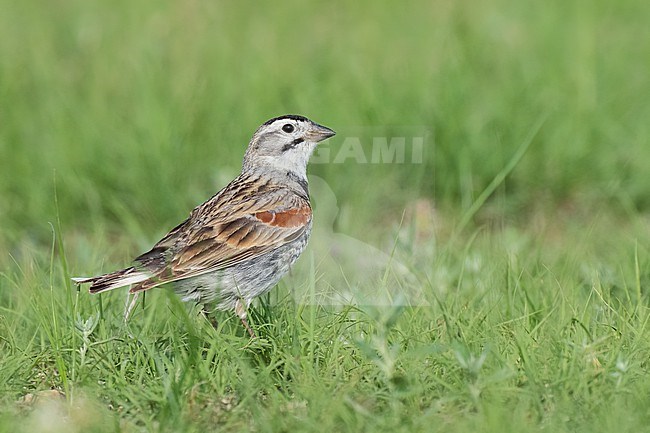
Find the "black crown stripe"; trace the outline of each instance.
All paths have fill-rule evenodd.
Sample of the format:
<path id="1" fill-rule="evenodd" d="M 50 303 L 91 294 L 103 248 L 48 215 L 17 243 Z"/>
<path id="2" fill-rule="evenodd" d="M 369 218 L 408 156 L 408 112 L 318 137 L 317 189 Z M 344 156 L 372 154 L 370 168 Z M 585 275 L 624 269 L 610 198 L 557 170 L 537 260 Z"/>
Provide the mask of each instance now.
<path id="1" fill-rule="evenodd" d="M 300 115 L 285 115 L 277 117 L 276 117 L 269 120 L 264 123 L 263 125 L 268 125 L 278 120 L 282 120 L 287 119 L 291 120 L 304 121 L 308 121 L 310 120 L 305 117 Z"/>

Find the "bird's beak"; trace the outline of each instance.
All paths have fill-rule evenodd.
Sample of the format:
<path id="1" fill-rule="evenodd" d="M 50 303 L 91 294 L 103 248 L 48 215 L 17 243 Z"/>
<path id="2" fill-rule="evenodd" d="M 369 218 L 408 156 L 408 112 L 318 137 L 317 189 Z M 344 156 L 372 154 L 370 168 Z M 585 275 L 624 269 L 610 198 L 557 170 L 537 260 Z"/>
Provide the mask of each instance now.
<path id="1" fill-rule="evenodd" d="M 317 143 L 325 140 L 337 134 L 331 129 L 324 126 L 318 124 L 314 124 L 308 134 L 310 139 Z"/>

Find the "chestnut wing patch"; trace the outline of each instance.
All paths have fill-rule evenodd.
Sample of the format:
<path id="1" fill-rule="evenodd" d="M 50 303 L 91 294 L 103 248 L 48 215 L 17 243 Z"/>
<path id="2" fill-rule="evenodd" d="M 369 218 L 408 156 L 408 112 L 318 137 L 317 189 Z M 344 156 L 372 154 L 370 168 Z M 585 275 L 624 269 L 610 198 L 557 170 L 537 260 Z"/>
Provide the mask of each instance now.
<path id="1" fill-rule="evenodd" d="M 255 213 L 254 216 L 259 220 L 264 223 L 274 227 L 293 228 L 303 226 L 307 224 L 311 217 L 311 210 L 309 206 L 302 206 L 304 207 L 290 209 L 281 211 L 273 211 L 273 210 Z"/>

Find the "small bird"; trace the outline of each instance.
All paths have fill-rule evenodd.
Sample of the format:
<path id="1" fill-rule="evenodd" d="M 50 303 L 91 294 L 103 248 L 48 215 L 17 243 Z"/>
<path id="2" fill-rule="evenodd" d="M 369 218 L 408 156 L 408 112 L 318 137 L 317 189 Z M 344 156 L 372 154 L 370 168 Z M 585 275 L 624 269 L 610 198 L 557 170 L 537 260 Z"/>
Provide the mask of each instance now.
<path id="1" fill-rule="evenodd" d="M 253 299 L 269 291 L 286 274 L 305 248 L 312 229 L 312 215 L 306 171 L 308 160 L 318 143 L 335 135 L 334 131 L 299 115 L 283 115 L 269 120 L 260 126 L 252 137 L 244 156 L 241 174 L 211 198 L 194 209 L 186 220 L 174 228 L 147 252 L 135 258 L 133 266 L 114 272 L 89 278 L 72 278 L 76 284 L 90 283 L 90 293 L 97 293 L 131 285 L 129 293 L 135 295 L 125 313 L 127 319 L 139 293 L 169 282 L 175 282 L 175 291 L 183 300 L 204 305 L 213 304 L 220 310 L 234 310 L 252 338 L 256 336 L 246 320 L 248 308 Z"/>

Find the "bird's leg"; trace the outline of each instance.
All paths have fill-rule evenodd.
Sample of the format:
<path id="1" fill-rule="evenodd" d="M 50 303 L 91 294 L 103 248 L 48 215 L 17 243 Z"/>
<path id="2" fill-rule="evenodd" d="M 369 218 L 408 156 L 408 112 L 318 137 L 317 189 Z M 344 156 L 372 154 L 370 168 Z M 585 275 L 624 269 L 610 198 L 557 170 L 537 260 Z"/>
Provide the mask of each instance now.
<path id="1" fill-rule="evenodd" d="M 247 317 L 247 311 L 246 307 L 242 301 L 238 298 L 235 305 L 235 312 L 248 332 L 251 338 L 256 338 L 256 335 L 252 329 L 249 325 L 246 319 Z"/>
<path id="2" fill-rule="evenodd" d="M 218 330 L 218 322 L 216 319 L 207 308 L 206 305 L 202 305 L 202 309 L 201 312 L 203 315 L 209 322 L 213 327 L 216 330 Z"/>
<path id="3" fill-rule="evenodd" d="M 124 323 L 128 322 L 128 320 L 137 302 L 137 300 L 139 296 L 139 292 L 137 292 L 133 293 L 133 296 L 131 300 L 131 294 L 130 290 L 127 294 L 125 306 L 124 317 Z"/>

